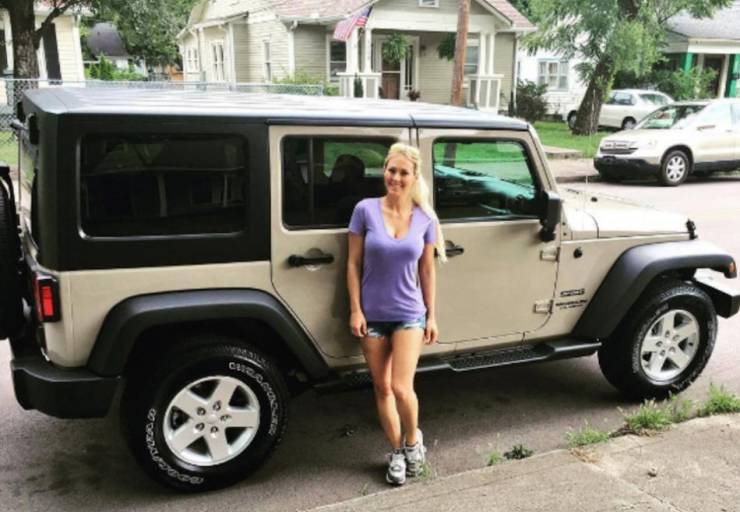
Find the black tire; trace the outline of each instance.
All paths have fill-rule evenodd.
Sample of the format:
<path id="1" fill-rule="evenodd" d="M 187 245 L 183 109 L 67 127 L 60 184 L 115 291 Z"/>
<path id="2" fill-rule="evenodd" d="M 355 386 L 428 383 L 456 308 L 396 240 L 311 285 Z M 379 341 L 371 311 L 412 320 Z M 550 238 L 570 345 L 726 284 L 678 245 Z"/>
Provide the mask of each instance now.
<path id="1" fill-rule="evenodd" d="M 575 127 L 577 116 L 577 112 L 574 111 L 569 113 L 566 119 L 567 124 L 570 130 L 571 128 L 571 130 Z"/>
<path id="2" fill-rule="evenodd" d="M 603 181 L 613 183 L 617 183 L 622 182 L 624 178 L 616 172 L 612 171 L 602 170 L 598 170 L 599 174 L 602 180 Z"/>
<path id="3" fill-rule="evenodd" d="M 684 182 L 692 170 L 691 161 L 687 154 L 681 150 L 672 150 L 664 158 L 662 162 L 658 177 L 661 184 L 665 186 L 677 186 Z M 679 171 L 680 166 L 682 166 L 683 171 Z M 675 164 L 678 167 L 670 167 Z"/>
<path id="4" fill-rule="evenodd" d="M 21 255 L 20 243 L 14 205 L 4 184 L 0 181 L 0 340 L 18 334 L 22 328 L 23 324 L 22 293 L 19 262 Z"/>
<path id="5" fill-rule="evenodd" d="M 633 129 L 636 124 L 636 120 L 632 117 L 628 117 L 623 120 L 623 121 L 621 125 L 621 129 L 624 130 L 628 130 Z"/>
<path id="6" fill-rule="evenodd" d="M 665 278 L 651 285 L 630 311 L 615 332 L 600 349 L 598 354 L 599 364 L 604 375 L 610 383 L 630 397 L 639 400 L 650 398 L 661 399 L 684 390 L 698 377 L 706 365 L 714 348 L 717 326 L 715 309 L 709 296 L 694 283 Z M 657 320 L 671 311 L 689 312 L 696 319 L 698 326 L 698 339 L 681 341 L 684 343 L 693 343 L 698 345 L 686 367 L 673 377 L 659 380 L 652 377 L 643 368 L 642 346 L 649 330 Z M 667 368 L 674 363 L 666 361 Z"/>
<path id="7" fill-rule="evenodd" d="M 159 357 L 138 366 L 131 372 L 122 399 L 122 424 L 125 437 L 136 460 L 153 479 L 167 486 L 186 492 L 197 492 L 226 487 L 242 479 L 261 465 L 280 441 L 286 427 L 288 394 L 284 380 L 277 366 L 265 355 L 233 338 L 214 335 L 202 335 L 182 340 Z M 251 390 L 253 399 L 239 388 L 231 396 L 231 402 L 240 401 L 242 406 L 259 406 L 259 422 L 255 429 L 229 429 L 232 438 L 245 433 L 250 440 L 229 459 L 211 465 L 187 460 L 187 454 L 176 454 L 165 439 L 166 428 L 175 430 L 189 422 L 204 433 L 185 448 L 197 456 L 198 450 L 204 453 L 203 457 L 212 457 L 206 433 L 215 427 L 229 444 L 223 413 L 229 411 L 228 404 L 219 407 L 207 405 L 208 410 L 203 417 L 200 410 L 191 417 L 176 408 L 168 407 L 178 394 L 188 388 L 192 393 L 199 387 L 190 385 L 204 380 L 198 392 L 208 394 L 208 385 L 227 379 L 234 379 Z"/>

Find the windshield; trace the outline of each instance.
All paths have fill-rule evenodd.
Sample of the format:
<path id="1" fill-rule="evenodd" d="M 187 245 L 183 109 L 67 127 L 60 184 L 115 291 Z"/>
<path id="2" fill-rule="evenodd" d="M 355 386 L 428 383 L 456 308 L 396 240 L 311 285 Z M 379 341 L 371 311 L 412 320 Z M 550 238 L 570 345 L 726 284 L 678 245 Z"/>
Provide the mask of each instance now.
<path id="1" fill-rule="evenodd" d="M 667 129 L 681 127 L 679 126 L 690 117 L 703 109 L 705 105 L 670 105 L 662 108 L 654 112 L 645 118 L 636 128 L 639 129 Z"/>
<path id="2" fill-rule="evenodd" d="M 646 94 L 640 94 L 640 98 L 645 102 L 653 104 L 657 106 L 661 106 L 666 105 L 670 102 L 669 98 L 663 95 L 659 94 L 651 93 Z"/>

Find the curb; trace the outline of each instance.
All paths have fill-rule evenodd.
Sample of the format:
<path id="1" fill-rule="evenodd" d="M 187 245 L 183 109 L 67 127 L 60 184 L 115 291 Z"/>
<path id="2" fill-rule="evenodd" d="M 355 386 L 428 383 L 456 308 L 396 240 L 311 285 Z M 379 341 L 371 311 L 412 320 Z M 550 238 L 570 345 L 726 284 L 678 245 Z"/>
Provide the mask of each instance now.
<path id="1" fill-rule="evenodd" d="M 589 175 L 573 175 L 559 176 L 555 176 L 556 183 L 573 183 L 596 182 L 600 182 L 600 178 L 598 174 L 593 174 Z"/>

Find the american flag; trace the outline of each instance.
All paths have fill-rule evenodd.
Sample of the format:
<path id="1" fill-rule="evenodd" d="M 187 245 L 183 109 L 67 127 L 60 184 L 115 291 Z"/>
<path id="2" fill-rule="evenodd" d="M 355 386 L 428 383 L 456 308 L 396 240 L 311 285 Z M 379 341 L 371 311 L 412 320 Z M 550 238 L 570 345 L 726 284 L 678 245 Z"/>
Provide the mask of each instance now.
<path id="1" fill-rule="evenodd" d="M 342 21 L 337 24 L 333 36 L 333 40 L 343 41 L 347 41 L 356 27 L 364 27 L 367 23 L 372 7 L 372 5 L 360 11 L 356 14 Z"/>

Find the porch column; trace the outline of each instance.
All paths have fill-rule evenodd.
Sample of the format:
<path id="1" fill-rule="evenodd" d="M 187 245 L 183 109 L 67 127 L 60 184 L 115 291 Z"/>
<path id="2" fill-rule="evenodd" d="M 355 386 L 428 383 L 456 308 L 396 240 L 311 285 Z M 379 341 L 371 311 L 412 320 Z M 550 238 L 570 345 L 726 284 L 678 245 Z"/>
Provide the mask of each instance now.
<path id="1" fill-rule="evenodd" d="M 363 33 L 362 71 L 359 75 L 363 85 L 363 97 L 376 99 L 380 96 L 378 90 L 380 86 L 381 74 L 373 71 L 372 66 L 372 28 L 365 26 Z"/>
<path id="2" fill-rule="evenodd" d="M 490 75 L 494 74 L 495 49 L 495 33 L 490 33 L 492 34 L 488 34 L 488 38 L 489 42 L 487 46 L 487 61 L 488 65 L 487 69 L 486 74 Z"/>
<path id="3" fill-rule="evenodd" d="M 683 56 L 682 65 L 682 69 L 687 72 L 691 70 L 693 66 L 693 54 L 688 52 Z"/>
<path id="4" fill-rule="evenodd" d="M 727 82 L 725 90 L 725 97 L 729 97 L 731 98 L 738 97 L 738 81 L 740 81 L 740 54 L 732 54 L 727 57 L 730 59 L 728 70 Z"/>
<path id="5" fill-rule="evenodd" d="M 371 52 L 372 54 L 372 29 L 366 27 L 364 30 L 363 41 L 363 73 L 371 73 L 372 71 Z"/>
<path id="6" fill-rule="evenodd" d="M 338 75 L 340 79 L 340 95 L 349 98 L 354 97 L 354 78 L 358 71 L 359 58 L 358 31 L 354 29 L 346 43 L 346 68 L 344 72 L 339 72 Z"/>

